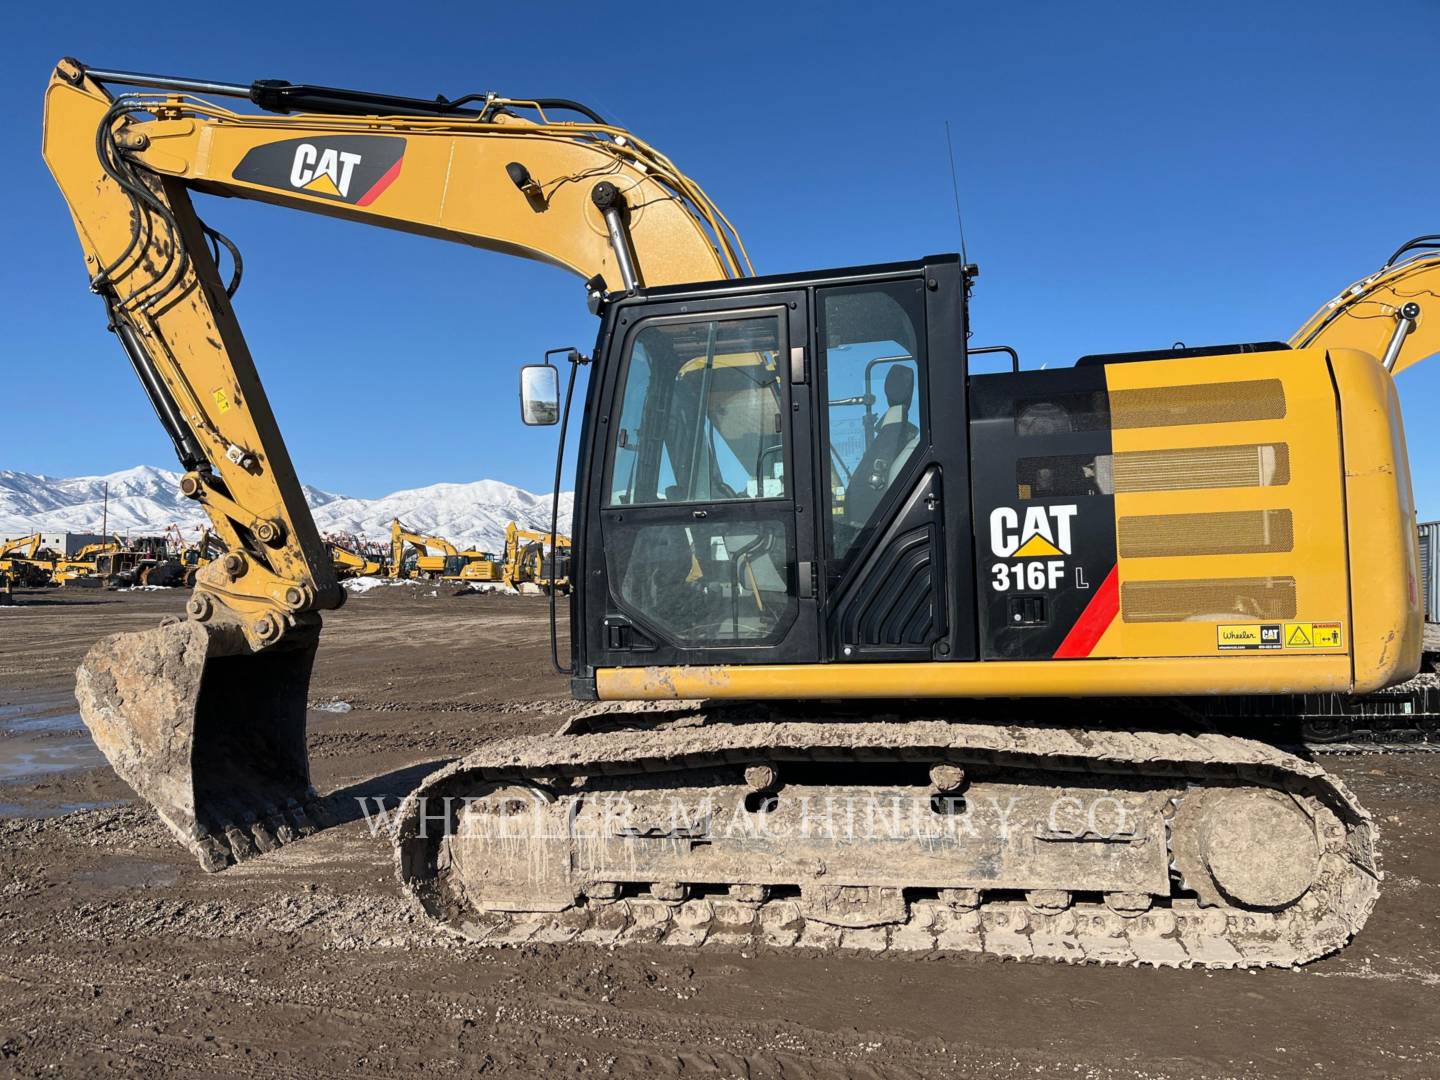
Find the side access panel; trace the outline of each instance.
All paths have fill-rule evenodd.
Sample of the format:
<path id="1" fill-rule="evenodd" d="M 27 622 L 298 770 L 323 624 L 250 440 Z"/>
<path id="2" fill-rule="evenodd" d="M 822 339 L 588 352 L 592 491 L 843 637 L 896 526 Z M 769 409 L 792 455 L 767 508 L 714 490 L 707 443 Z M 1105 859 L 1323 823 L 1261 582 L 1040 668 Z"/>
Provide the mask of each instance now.
<path id="1" fill-rule="evenodd" d="M 1323 350 L 1283 351 L 1142 361 L 974 378 L 972 384 L 977 560 L 983 656 L 990 659 L 1111 657 L 1344 656 L 1350 648 L 1350 620 L 1342 460 L 1336 394 Z"/>

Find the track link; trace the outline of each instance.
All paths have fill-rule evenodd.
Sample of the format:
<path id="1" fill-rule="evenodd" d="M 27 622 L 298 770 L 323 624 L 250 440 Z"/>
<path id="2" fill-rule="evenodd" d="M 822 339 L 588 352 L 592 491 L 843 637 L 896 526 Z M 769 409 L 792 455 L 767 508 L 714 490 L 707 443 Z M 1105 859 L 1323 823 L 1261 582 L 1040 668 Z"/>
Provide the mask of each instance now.
<path id="1" fill-rule="evenodd" d="M 1374 822 L 1344 785 L 1319 766 L 1266 744 L 1229 736 L 1172 732 L 1073 730 L 1049 726 L 874 718 L 861 723 L 798 709 L 768 713 L 681 709 L 597 721 L 555 736 L 499 741 L 429 777 L 401 806 L 396 842 L 398 874 L 409 894 L 450 932 L 484 943 L 561 942 L 664 944 L 729 948 L 790 947 L 924 954 L 958 952 L 1056 961 L 1226 968 L 1299 965 L 1342 948 L 1363 925 L 1376 902 L 1380 878 Z M 427 800 L 465 797 L 485 787 L 536 780 L 581 786 L 592 776 L 620 777 L 780 762 L 865 764 L 942 761 L 1019 775 L 1035 771 L 1103 784 L 1107 780 L 1176 788 L 1175 806 L 1208 792 L 1244 788 L 1295 800 L 1315 823 L 1318 857 L 1316 879 L 1296 901 L 1273 911 L 1245 908 L 1185 880 L 1186 868 L 1172 861 L 1173 892 L 1135 911 L 1098 897 L 1049 900 L 964 890 L 908 896 L 901 917 L 880 925 L 844 926 L 811 917 L 793 895 L 738 900 L 732 895 L 587 897 L 559 911 L 474 910 L 451 884 L 440 842 L 421 834 Z"/>

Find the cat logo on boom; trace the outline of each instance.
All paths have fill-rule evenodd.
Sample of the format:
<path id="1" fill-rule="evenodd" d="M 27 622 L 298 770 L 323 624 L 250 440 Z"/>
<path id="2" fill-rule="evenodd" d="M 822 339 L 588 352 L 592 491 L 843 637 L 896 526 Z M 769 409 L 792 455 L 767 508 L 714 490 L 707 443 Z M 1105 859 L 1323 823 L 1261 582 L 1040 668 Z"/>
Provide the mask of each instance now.
<path id="1" fill-rule="evenodd" d="M 400 137 L 359 135 L 344 135 L 282 140 L 259 145 L 248 151 L 232 174 L 235 180 L 364 207 L 374 202 L 399 176 L 404 156 L 406 140 Z"/>
<path id="2" fill-rule="evenodd" d="M 355 166 L 363 161 L 363 156 L 352 152 L 330 148 L 321 150 L 311 143 L 303 142 L 297 146 L 291 169 L 291 184 L 295 187 L 338 196 L 343 198 L 348 195 Z"/>

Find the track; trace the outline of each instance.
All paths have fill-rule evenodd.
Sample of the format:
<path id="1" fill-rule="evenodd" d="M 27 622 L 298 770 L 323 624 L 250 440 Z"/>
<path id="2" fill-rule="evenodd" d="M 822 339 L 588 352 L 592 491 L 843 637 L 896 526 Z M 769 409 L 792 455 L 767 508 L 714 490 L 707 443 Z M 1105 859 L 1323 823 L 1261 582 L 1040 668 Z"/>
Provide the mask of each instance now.
<path id="1" fill-rule="evenodd" d="M 1262 743 L 1213 734 L 1088 730 L 923 720 L 853 722 L 797 713 L 771 718 L 681 711 L 598 725 L 588 732 L 498 742 L 432 776 L 402 805 L 396 844 L 400 878 L 427 913 L 464 938 L 497 944 L 576 941 L 743 948 L 764 945 L 924 953 L 970 952 L 1067 962 L 1140 963 L 1158 966 L 1250 967 L 1299 965 L 1341 948 L 1363 925 L 1375 902 L 1380 878 L 1372 819 L 1340 782 L 1313 763 Z M 991 780 L 1023 779 L 1165 802 L 1163 827 L 1144 842 L 1163 844 L 1169 879 L 1162 897 L 1090 888 L 1029 890 L 885 885 L 882 877 L 826 879 L 823 860 L 814 875 L 784 884 L 687 880 L 644 883 L 645 865 L 620 882 L 558 882 L 541 863 L 584 867 L 588 842 L 573 830 L 587 815 L 586 800 L 610 791 L 646 792 L 707 783 L 757 764 L 827 770 L 894 770 L 945 762 Z M 1196 849 L 1209 800 L 1237 798 L 1300 806 L 1317 848 L 1313 879 L 1292 902 L 1247 906 L 1229 901 Z M 474 801 L 506 797 L 537 781 L 555 795 L 554 820 L 569 820 L 569 836 L 526 848 L 524 840 L 485 841 L 485 858 L 511 856 L 530 879 L 495 889 L 496 871 L 467 854 L 469 839 L 427 836 L 422 820 L 435 821 L 435 800 Z M 1287 849 L 1246 851 L 1246 860 L 1286 865 Z M 652 830 L 645 839 L 674 839 L 678 834 Z M 477 889 L 499 902 L 471 903 Z M 447 803 L 450 828 L 462 824 Z M 686 843 L 711 842 L 686 832 Z M 822 880 L 827 900 L 816 907 Z M 856 889 L 854 880 L 881 882 Z"/>

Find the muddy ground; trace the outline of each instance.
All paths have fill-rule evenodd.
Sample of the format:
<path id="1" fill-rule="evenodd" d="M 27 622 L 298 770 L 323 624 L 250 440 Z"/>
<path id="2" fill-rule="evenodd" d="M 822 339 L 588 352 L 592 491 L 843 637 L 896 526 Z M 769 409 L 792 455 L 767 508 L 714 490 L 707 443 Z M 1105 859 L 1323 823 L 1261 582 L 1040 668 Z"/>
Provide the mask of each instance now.
<path id="1" fill-rule="evenodd" d="M 20 606 L 0 610 L 0 1072 L 22 1075 L 364 1076 L 1007 1077 L 1436 1077 L 1440 1068 L 1440 754 L 1332 758 L 1328 761 L 1380 819 L 1388 884 L 1368 928 L 1344 953 L 1297 971 L 1219 972 L 1052 966 L 963 957 L 935 960 L 780 952 L 691 954 L 662 948 L 616 951 L 587 946 L 484 949 L 438 938 L 401 903 L 386 843 L 355 821 L 215 876 L 203 875 L 87 744 L 70 695 L 73 670 L 88 645 L 108 632 L 148 626 L 183 607 L 179 592 L 20 593 Z M 550 730 L 566 715 L 565 682 L 550 673 L 544 601 L 403 587 L 375 589 L 328 618 L 310 700 L 350 702 L 351 712 L 311 711 L 310 749 L 317 786 L 330 793 L 402 791 L 429 769 L 494 736 Z"/>

